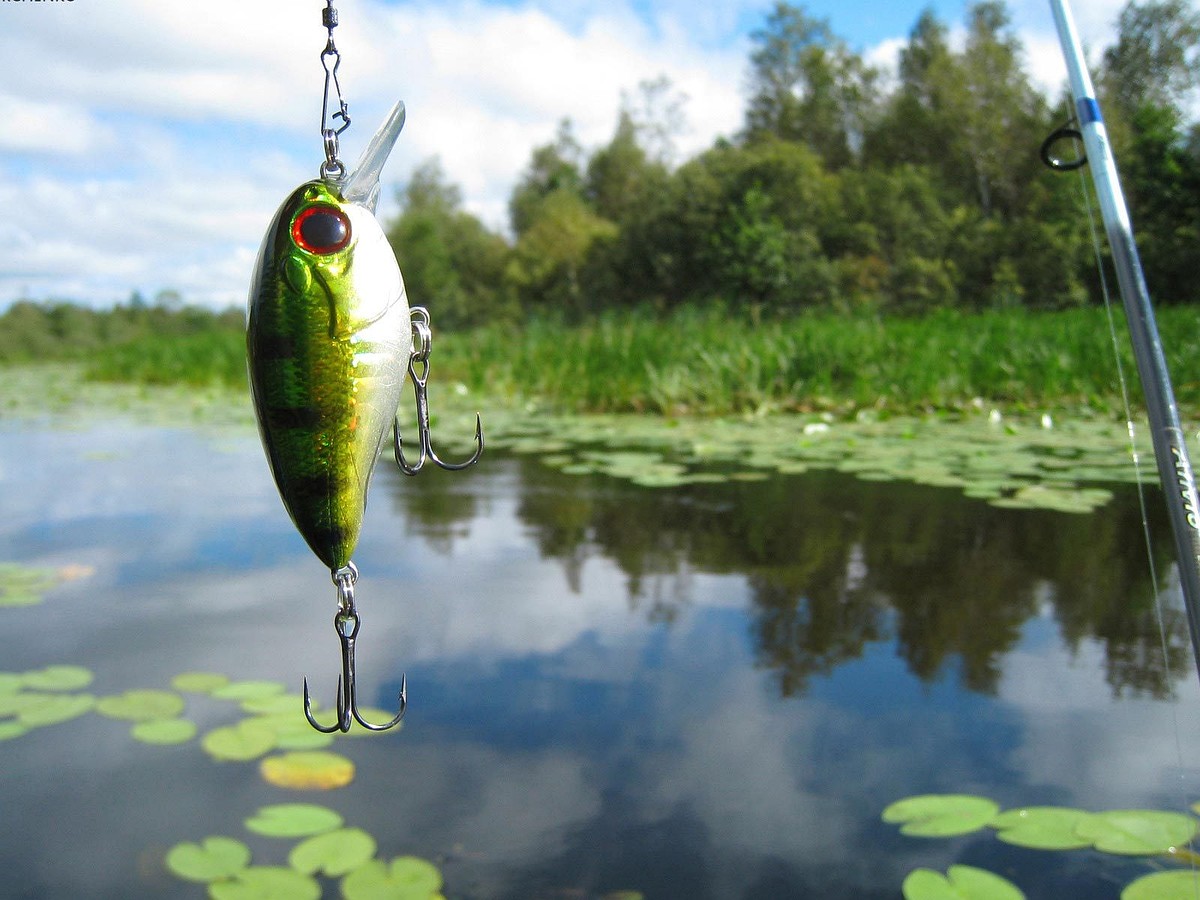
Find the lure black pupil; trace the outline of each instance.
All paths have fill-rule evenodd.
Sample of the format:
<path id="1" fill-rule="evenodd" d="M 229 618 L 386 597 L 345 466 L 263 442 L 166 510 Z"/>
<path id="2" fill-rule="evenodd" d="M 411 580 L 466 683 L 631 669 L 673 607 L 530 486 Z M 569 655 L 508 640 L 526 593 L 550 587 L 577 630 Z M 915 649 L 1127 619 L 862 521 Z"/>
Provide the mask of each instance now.
<path id="1" fill-rule="evenodd" d="M 301 221 L 299 231 L 302 242 L 309 249 L 319 252 L 335 249 L 344 244 L 348 236 L 348 227 L 346 222 L 336 214 L 328 212 L 316 212 L 307 216 Z"/>

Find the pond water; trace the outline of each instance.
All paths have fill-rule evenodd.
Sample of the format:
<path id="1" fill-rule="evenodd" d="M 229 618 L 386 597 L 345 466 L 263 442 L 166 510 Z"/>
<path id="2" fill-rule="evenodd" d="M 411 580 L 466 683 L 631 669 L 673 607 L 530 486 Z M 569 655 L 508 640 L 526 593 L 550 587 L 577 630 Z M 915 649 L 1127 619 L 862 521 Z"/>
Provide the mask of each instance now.
<path id="1" fill-rule="evenodd" d="M 329 750 L 354 762 L 354 780 L 333 790 L 293 790 L 266 782 L 258 760 L 215 760 L 199 739 L 246 714 L 212 696 L 185 695 L 199 737 L 171 747 L 134 741 L 127 721 L 91 713 L 0 741 L 0 894 L 5 897 L 206 897 L 206 886 L 176 877 L 163 863 L 172 846 L 220 834 L 247 843 L 257 864 L 285 866 L 292 841 L 254 835 L 244 823 L 265 805 L 304 802 L 328 807 L 375 838 L 382 860 L 413 854 L 436 865 L 450 898 L 667 898 L 896 898 L 909 871 L 968 863 L 1011 878 L 1030 898 L 1115 897 L 1133 879 L 1171 862 L 1088 851 L 1051 852 L 1006 845 L 989 829 L 954 838 L 909 838 L 879 816 L 892 801 L 922 793 L 982 793 L 1006 808 L 1027 805 L 1184 810 L 1197 795 L 1200 693 L 1169 563 L 1170 540 L 1153 491 L 1151 527 L 1165 607 L 1160 633 L 1135 490 L 1118 487 L 1114 500 L 1093 514 L 995 508 L 953 489 L 861 480 L 831 471 L 647 490 L 603 475 L 566 475 L 528 457 L 489 451 L 474 471 L 406 478 L 381 465 L 358 552 L 359 684 L 366 703 L 389 710 L 407 673 L 410 707 L 403 727 L 385 735 L 338 739 Z M 86 690 L 99 698 L 141 688 L 169 689 L 175 675 L 199 671 L 282 683 L 294 694 L 307 674 L 317 699 L 333 702 L 337 669 L 333 587 L 282 511 L 254 433 L 106 424 L 68 430 L 8 423 L 0 432 L 0 560 L 68 573 L 36 605 L 0 607 L 0 671 L 23 673 L 55 665 L 86 666 L 95 676 Z M 327 897 L 339 896 L 337 878 L 321 878 Z"/>

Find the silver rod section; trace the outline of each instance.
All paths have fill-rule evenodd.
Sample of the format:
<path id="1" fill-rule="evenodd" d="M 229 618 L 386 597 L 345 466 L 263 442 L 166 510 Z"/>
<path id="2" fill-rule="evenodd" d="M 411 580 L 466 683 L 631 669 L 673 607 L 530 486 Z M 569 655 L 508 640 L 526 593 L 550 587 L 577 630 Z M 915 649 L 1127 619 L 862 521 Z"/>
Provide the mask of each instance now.
<path id="1" fill-rule="evenodd" d="M 1200 502 L 1159 334 L 1116 167 L 1075 25 L 1065 0 L 1050 0 L 1063 50 L 1076 111 L 1113 259 L 1138 369 L 1145 396 L 1154 450 L 1176 545 L 1178 570 L 1199 674 L 1200 661 Z"/>

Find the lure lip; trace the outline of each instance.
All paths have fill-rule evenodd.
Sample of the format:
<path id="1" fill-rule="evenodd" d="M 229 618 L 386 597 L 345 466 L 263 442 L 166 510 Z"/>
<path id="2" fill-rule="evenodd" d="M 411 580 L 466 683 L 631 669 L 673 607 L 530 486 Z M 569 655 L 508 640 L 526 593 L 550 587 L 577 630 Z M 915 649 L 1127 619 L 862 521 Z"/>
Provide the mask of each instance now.
<path id="1" fill-rule="evenodd" d="M 349 175 L 338 181 L 343 199 L 361 205 L 374 213 L 380 193 L 380 175 L 405 123 L 406 109 L 403 101 L 397 101 L 366 147 Z"/>

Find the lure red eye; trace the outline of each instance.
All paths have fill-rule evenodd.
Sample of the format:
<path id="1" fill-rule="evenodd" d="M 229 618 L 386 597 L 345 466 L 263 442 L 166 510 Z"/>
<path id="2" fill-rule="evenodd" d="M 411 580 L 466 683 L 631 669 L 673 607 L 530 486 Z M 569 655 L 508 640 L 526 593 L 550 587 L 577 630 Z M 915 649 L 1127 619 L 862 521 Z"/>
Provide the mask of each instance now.
<path id="1" fill-rule="evenodd" d="M 351 232 L 349 218 L 340 210 L 330 205 L 313 205 L 300 212 L 293 221 L 291 231 L 293 240 L 297 246 L 304 250 L 318 254 L 329 254 L 343 249 L 350 242 Z"/>

